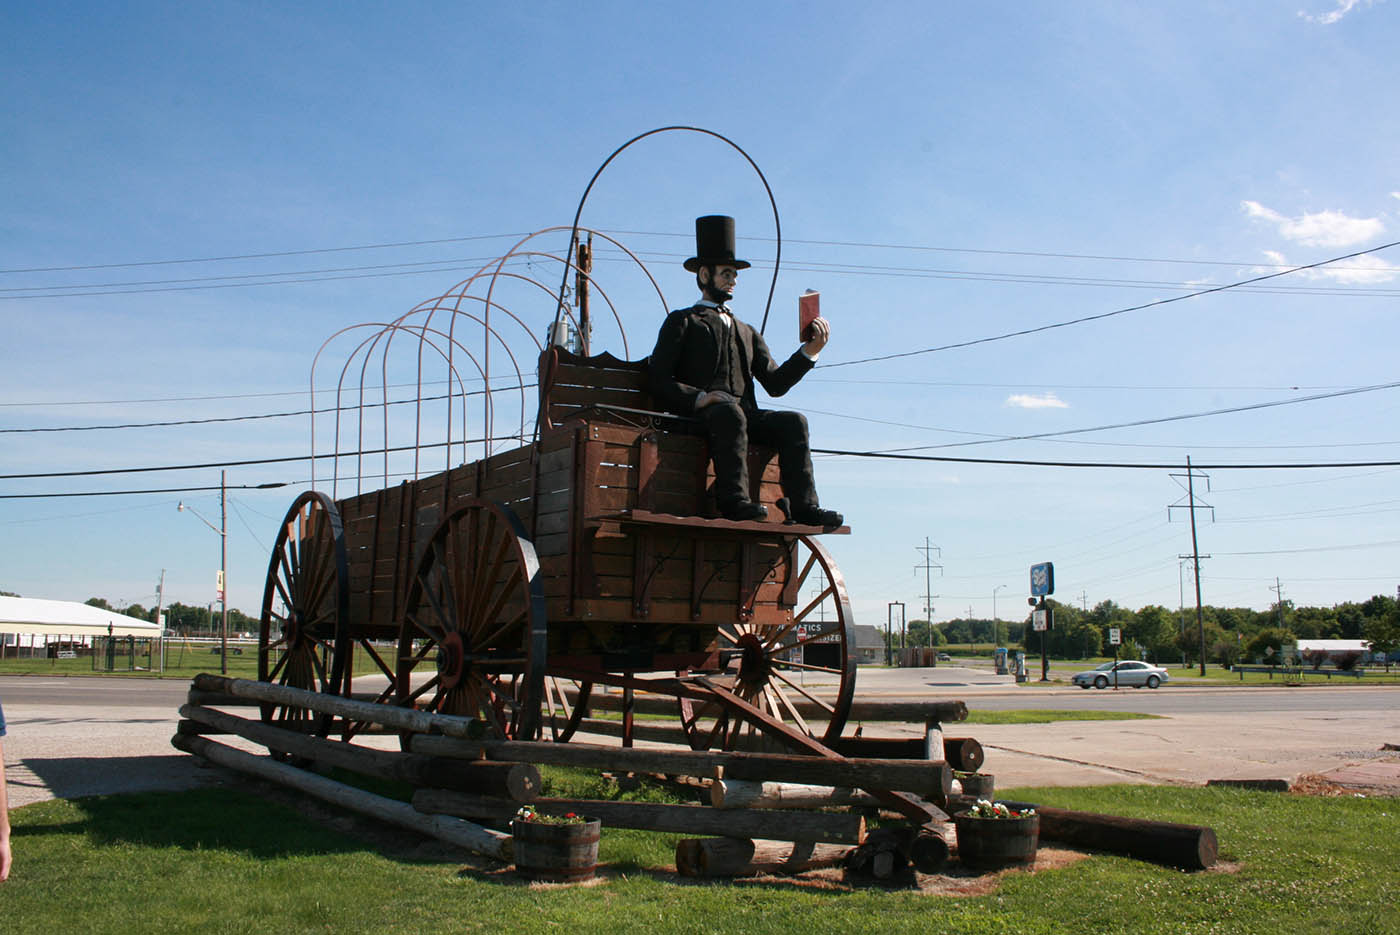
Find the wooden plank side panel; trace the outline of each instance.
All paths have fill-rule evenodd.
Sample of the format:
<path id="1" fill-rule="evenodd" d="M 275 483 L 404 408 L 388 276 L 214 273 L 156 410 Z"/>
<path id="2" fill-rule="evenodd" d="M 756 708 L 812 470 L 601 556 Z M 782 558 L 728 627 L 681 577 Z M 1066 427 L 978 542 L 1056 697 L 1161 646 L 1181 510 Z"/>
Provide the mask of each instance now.
<path id="1" fill-rule="evenodd" d="M 610 388 L 621 388 L 639 392 L 646 392 L 649 382 L 647 373 L 639 361 L 631 366 L 594 366 L 560 362 L 553 373 L 553 390 L 588 387 L 594 385 Z"/>

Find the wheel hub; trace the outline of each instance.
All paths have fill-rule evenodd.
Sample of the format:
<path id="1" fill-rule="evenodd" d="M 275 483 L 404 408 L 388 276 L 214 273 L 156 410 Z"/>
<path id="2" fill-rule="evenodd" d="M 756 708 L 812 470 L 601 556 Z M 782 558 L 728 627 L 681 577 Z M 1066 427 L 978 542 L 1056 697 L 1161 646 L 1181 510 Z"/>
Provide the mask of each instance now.
<path id="1" fill-rule="evenodd" d="M 771 676 L 771 663 L 769 657 L 757 635 L 752 633 L 747 633 L 740 637 L 736 645 L 741 652 L 737 679 L 739 683 L 755 688 L 759 687 L 767 683 Z"/>
<path id="2" fill-rule="evenodd" d="M 438 645 L 437 665 L 443 689 L 451 689 L 460 683 L 466 671 L 465 647 L 459 633 L 454 632 L 448 634 Z"/>
<path id="3" fill-rule="evenodd" d="M 303 638 L 303 623 L 300 611 L 293 609 L 286 619 L 283 624 L 283 637 L 285 644 L 289 647 L 296 647 Z"/>

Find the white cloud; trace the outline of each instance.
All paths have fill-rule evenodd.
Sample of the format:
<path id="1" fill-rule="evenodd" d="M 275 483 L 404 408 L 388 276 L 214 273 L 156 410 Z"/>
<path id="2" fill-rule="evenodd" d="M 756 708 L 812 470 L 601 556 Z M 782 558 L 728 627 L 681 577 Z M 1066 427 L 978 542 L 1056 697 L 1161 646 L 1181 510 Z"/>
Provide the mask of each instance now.
<path id="1" fill-rule="evenodd" d="M 1306 246 L 1343 247 L 1361 243 L 1374 238 L 1386 229 L 1380 218 L 1354 218 L 1337 211 L 1308 212 L 1297 218 L 1287 217 L 1255 201 L 1244 200 L 1241 204 L 1246 213 L 1252 218 L 1263 220 L 1276 226 L 1283 237 Z"/>
<path id="2" fill-rule="evenodd" d="M 1039 396 L 1034 396 L 1026 394 L 1013 394 L 1007 398 L 1005 405 L 1010 407 L 1030 409 L 1061 408 L 1069 408 L 1069 404 L 1061 400 L 1053 393 L 1046 393 Z"/>
<path id="3" fill-rule="evenodd" d="M 1297 272 L 1294 277 L 1311 281 L 1329 281 L 1344 285 L 1373 285 L 1390 282 L 1400 277 L 1400 266 L 1387 263 L 1372 256 L 1361 256 L 1335 262 L 1324 266 Z M 1284 255 L 1276 251 L 1263 251 L 1270 265 L 1252 268 L 1255 275 L 1265 275 L 1278 272 L 1278 267 L 1291 265 Z"/>
<path id="4" fill-rule="evenodd" d="M 1299 11 L 1298 16 L 1308 22 L 1320 25 L 1333 25 L 1360 6 L 1372 6 L 1376 0 L 1337 0 L 1337 5 L 1335 9 L 1327 13 L 1319 15 L 1313 15 L 1303 11 Z"/>
<path id="5" fill-rule="evenodd" d="M 1313 271 L 1318 279 L 1330 279 L 1339 283 L 1353 285 L 1365 285 L 1389 282 L 1400 276 L 1400 266 L 1385 263 L 1373 257 L 1359 257 L 1339 261 Z"/>

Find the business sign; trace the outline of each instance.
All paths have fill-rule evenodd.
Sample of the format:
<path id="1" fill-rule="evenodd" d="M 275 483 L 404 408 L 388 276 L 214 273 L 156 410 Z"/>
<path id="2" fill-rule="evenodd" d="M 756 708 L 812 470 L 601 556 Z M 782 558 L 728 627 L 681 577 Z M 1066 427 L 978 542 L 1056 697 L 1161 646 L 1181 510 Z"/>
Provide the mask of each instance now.
<path id="1" fill-rule="evenodd" d="M 1042 597 L 1052 594 L 1054 590 L 1053 563 L 1047 562 L 1031 566 L 1030 574 L 1031 596 L 1036 597 Z"/>
<path id="2" fill-rule="evenodd" d="M 1038 609 L 1033 611 L 1032 616 L 1032 627 L 1033 631 L 1046 631 L 1048 624 L 1048 611 L 1044 609 Z"/>
<path id="3" fill-rule="evenodd" d="M 830 632 L 824 632 L 826 626 L 822 624 L 798 624 L 795 629 L 797 642 L 805 642 L 828 643 L 839 642 L 839 632 L 833 628 Z"/>
<path id="4" fill-rule="evenodd" d="M 1121 629 L 1116 627 L 1109 629 L 1109 644 L 1116 646 L 1121 644 Z"/>

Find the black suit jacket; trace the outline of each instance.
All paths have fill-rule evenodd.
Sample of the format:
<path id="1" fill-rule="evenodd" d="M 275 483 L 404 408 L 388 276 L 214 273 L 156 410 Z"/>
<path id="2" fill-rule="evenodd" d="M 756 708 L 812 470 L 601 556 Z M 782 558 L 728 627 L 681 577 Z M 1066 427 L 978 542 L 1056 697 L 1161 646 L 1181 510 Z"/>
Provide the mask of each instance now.
<path id="1" fill-rule="evenodd" d="M 726 327 L 715 309 L 699 305 L 670 313 L 661 327 L 655 347 L 649 359 L 649 374 L 652 394 L 668 411 L 686 415 L 694 414 L 696 401 L 714 382 L 722 359 L 721 348 L 727 340 Z M 773 359 L 762 336 L 748 324 L 732 317 L 739 345 L 744 388 L 740 403 L 747 412 L 757 409 L 754 388 L 755 380 L 773 397 L 782 396 L 814 367 L 814 363 L 797 350 L 779 366 Z"/>

